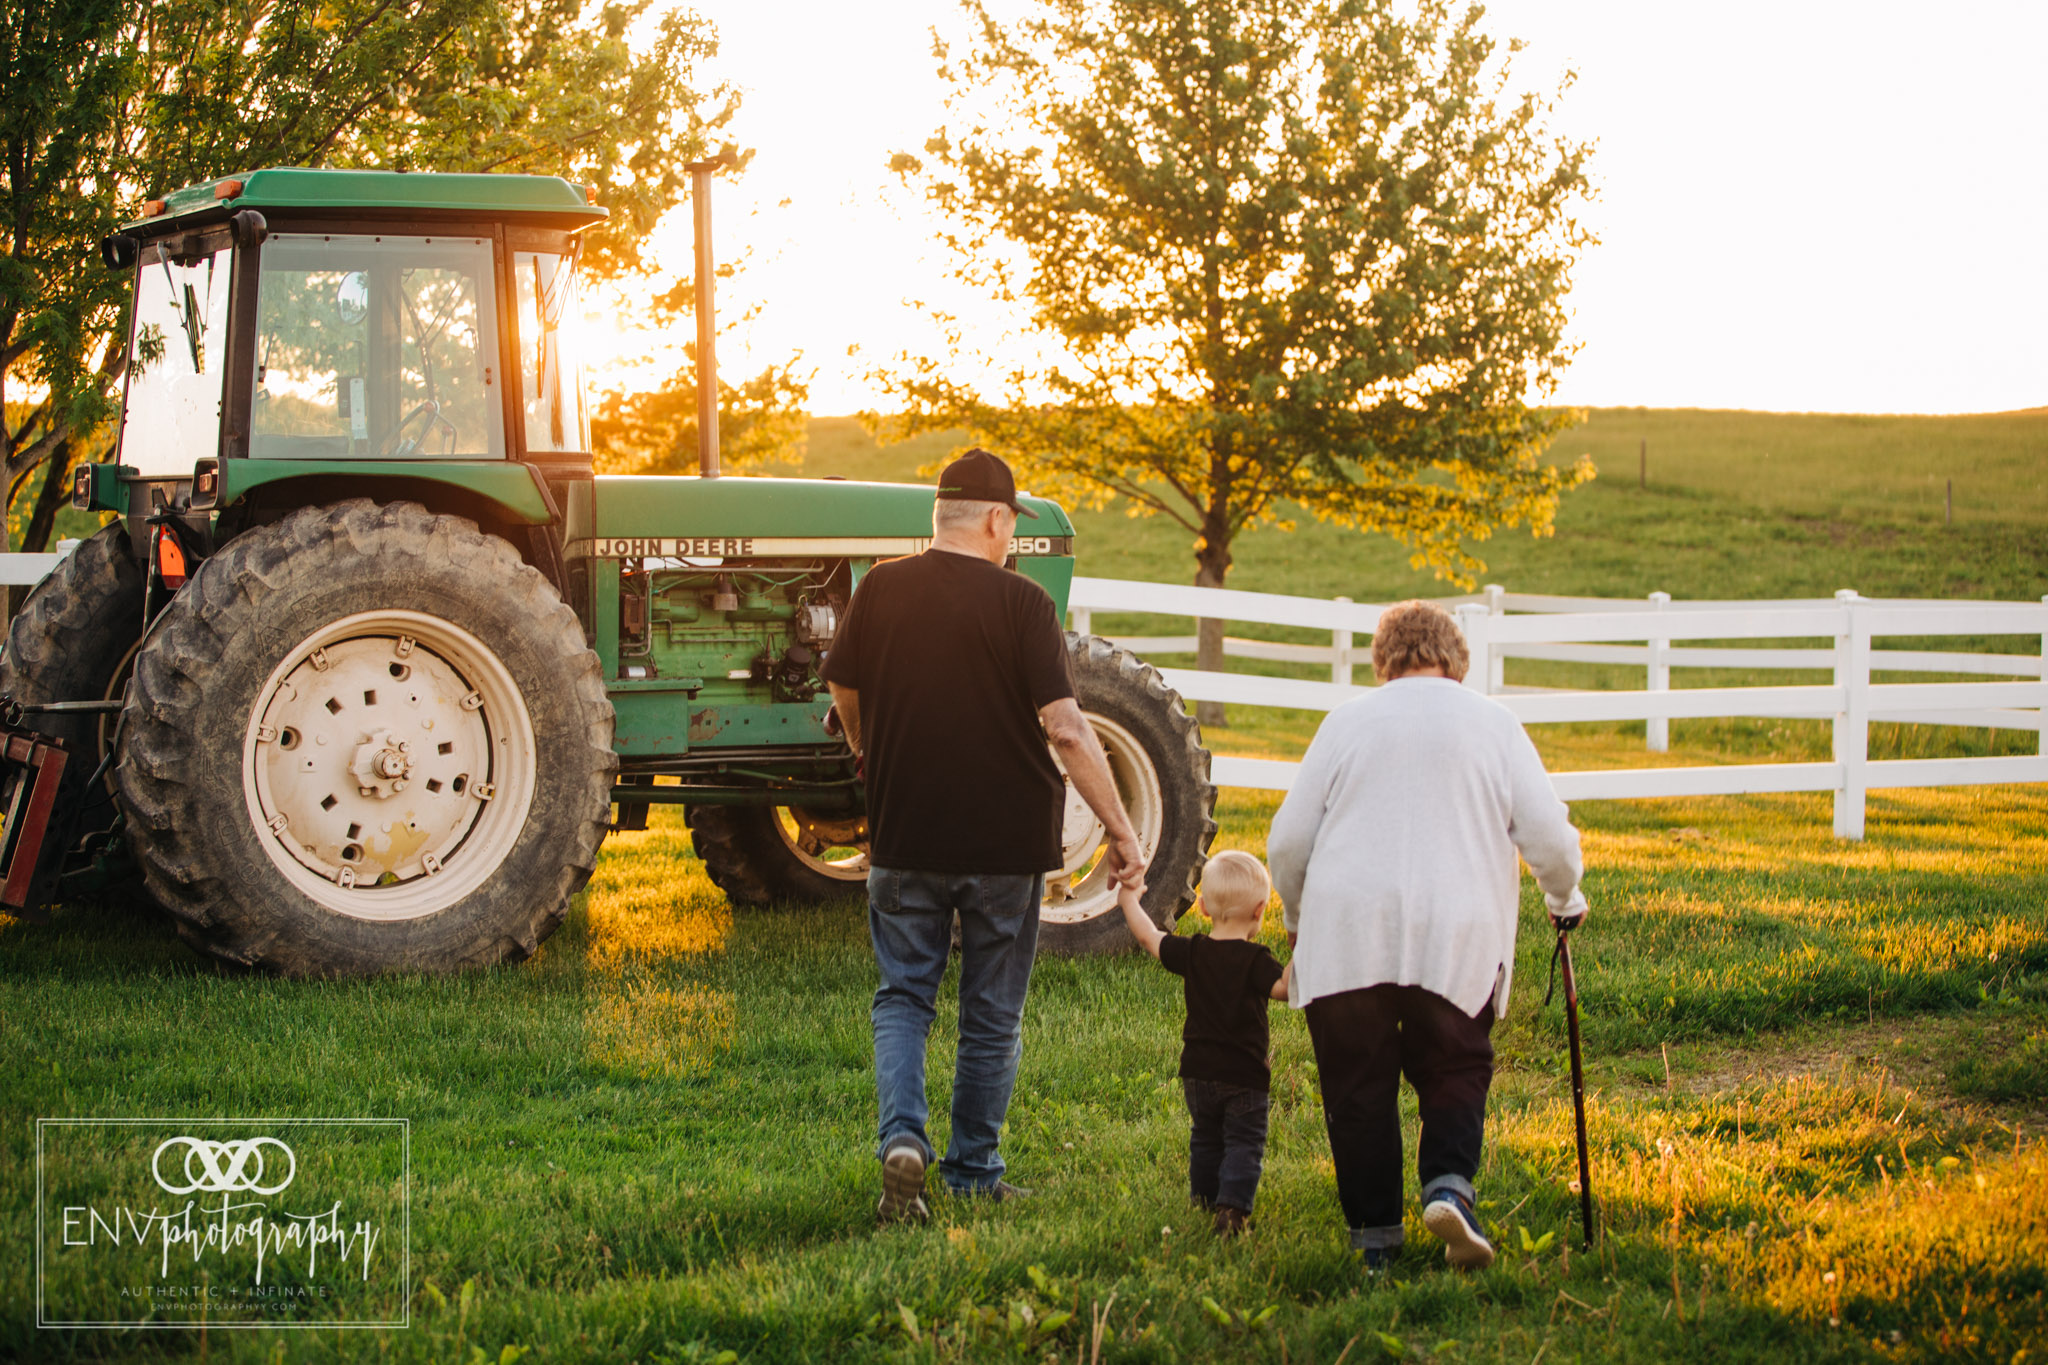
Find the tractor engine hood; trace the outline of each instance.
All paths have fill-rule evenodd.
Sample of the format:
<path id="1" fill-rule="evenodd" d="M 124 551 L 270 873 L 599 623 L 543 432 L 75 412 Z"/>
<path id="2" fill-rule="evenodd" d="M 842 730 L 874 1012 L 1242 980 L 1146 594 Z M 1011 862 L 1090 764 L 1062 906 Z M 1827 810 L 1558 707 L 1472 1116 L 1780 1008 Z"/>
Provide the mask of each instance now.
<path id="1" fill-rule="evenodd" d="M 674 556 L 774 556 L 819 554 L 863 558 L 913 554 L 929 543 L 934 493 L 930 486 L 758 477 L 600 476 L 594 480 L 593 534 L 570 545 L 568 553 L 619 559 Z M 1050 500 L 1025 494 L 1019 500 L 1039 515 L 1019 522 L 1018 538 L 1053 542 L 1035 550 L 1041 554 L 1071 554 L 1072 525 L 1062 508 Z"/>

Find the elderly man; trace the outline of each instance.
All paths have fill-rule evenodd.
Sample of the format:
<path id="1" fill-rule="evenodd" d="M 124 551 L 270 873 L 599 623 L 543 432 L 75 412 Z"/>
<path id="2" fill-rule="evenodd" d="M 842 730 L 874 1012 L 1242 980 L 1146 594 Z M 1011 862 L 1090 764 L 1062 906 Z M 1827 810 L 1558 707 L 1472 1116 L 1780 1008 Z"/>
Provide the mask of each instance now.
<path id="1" fill-rule="evenodd" d="M 1003 568 L 1022 508 L 1007 464 L 974 448 L 943 470 L 935 502 L 931 548 L 920 555 L 877 565 L 862 578 L 823 669 L 849 742 L 864 761 L 870 830 L 870 927 L 881 978 L 872 1006 L 883 1188 L 878 1214 L 883 1222 L 925 1219 L 924 1182 L 934 1152 L 926 1134 L 925 1051 L 957 913 L 961 948 L 959 1039 L 943 1180 L 956 1193 L 1008 1198 L 1028 1192 L 1006 1182 L 998 1144 L 1019 1063 L 1022 1012 L 1034 956 L 1045 873 L 1060 867 L 1064 783 L 1047 745 L 1057 750 L 1074 787 L 1104 824 L 1112 882 L 1142 885 L 1144 855 L 1091 726 L 1077 706 L 1062 628 L 1050 596 L 1031 580 Z"/>
<path id="2" fill-rule="evenodd" d="M 1417 1091 L 1421 1122 L 1418 1157 L 1424 1227 L 1443 1241 L 1453 1266 L 1483 1269 L 1495 1256 L 1473 1210 L 1493 1056 L 1489 1031 L 1507 1003 L 1518 921 L 1520 852 L 1561 923 L 1584 915 L 1579 838 L 1520 722 L 1501 705 L 1460 685 L 1469 661 L 1461 631 L 1441 606 L 1417 601 L 1394 605 L 1381 615 L 1373 640 L 1373 666 L 1384 685 L 1329 714 L 1269 832 L 1269 863 L 1295 953 L 1291 1004 L 1305 1009 L 1318 1068 L 1340 1199 L 1354 1246 L 1374 1269 L 1396 1254 L 1404 1239 L 1398 1082 L 1404 1072 Z"/>

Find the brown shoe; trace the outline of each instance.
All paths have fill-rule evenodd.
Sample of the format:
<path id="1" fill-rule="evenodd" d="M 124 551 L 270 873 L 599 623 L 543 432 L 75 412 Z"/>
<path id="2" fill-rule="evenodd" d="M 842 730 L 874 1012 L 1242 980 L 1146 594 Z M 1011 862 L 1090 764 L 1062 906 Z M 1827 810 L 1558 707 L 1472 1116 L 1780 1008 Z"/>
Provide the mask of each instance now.
<path id="1" fill-rule="evenodd" d="M 1214 1231 L 1218 1236 L 1233 1237 L 1243 1234 L 1248 1228 L 1248 1215 L 1246 1211 L 1227 1205 L 1219 1205 L 1215 1208 L 1213 1224 Z"/>

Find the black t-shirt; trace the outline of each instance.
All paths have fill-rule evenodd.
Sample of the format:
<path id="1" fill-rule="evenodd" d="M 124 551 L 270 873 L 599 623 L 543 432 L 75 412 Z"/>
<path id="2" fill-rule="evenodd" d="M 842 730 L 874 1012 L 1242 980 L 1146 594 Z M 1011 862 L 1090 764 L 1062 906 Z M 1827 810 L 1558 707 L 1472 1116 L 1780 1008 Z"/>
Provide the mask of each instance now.
<path id="1" fill-rule="evenodd" d="M 1183 978 L 1186 1016 L 1179 1076 L 1266 1090 L 1270 1086 L 1268 1007 L 1271 989 L 1283 974 L 1283 968 L 1266 947 L 1246 940 L 1170 935 L 1160 941 L 1160 963 Z"/>
<path id="2" fill-rule="evenodd" d="M 873 864 L 887 868 L 957 873 L 1034 874 L 1060 868 L 1064 782 L 1049 751 L 1038 709 L 1074 694 L 1065 641 L 1050 595 L 1032 580 L 980 558 L 930 549 L 914 557 L 877 564 L 862 578 L 825 660 L 824 680 L 858 691 Z"/>

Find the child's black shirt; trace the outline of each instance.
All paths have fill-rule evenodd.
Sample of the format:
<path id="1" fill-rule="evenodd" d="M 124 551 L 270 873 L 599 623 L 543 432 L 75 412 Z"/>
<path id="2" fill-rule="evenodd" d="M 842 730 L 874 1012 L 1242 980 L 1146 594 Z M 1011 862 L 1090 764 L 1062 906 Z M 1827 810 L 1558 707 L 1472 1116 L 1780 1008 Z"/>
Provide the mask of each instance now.
<path id="1" fill-rule="evenodd" d="M 1169 935 L 1159 943 L 1160 964 L 1184 979 L 1185 1019 L 1180 1077 L 1231 1084 L 1261 1091 L 1270 1089 L 1268 1006 L 1271 989 L 1283 974 L 1283 967 L 1264 946 L 1245 940 Z"/>

